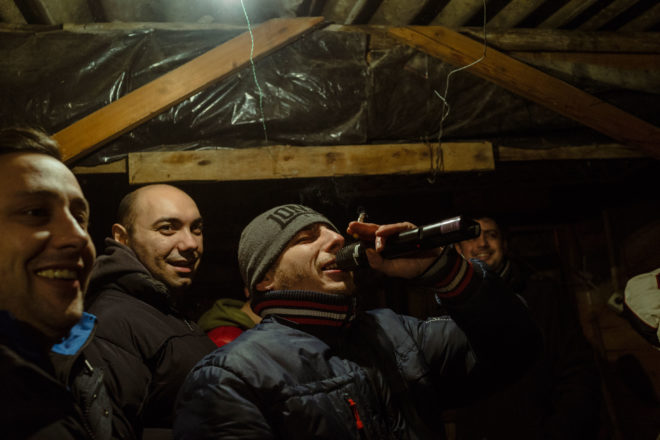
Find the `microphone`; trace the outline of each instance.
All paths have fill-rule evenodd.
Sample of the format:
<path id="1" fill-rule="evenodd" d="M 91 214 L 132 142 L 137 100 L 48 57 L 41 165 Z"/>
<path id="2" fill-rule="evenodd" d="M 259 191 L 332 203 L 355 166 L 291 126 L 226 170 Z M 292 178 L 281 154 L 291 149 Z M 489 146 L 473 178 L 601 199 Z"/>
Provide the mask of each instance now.
<path id="1" fill-rule="evenodd" d="M 431 249 L 453 243 L 477 237 L 481 232 L 479 222 L 458 216 L 435 223 L 423 226 L 387 237 L 385 248 L 380 254 L 387 259 L 391 259 L 414 253 L 422 250 Z M 361 267 L 369 267 L 365 249 L 372 245 L 362 242 L 355 242 L 340 249 L 336 256 L 337 267 L 342 270 L 354 270 Z"/>

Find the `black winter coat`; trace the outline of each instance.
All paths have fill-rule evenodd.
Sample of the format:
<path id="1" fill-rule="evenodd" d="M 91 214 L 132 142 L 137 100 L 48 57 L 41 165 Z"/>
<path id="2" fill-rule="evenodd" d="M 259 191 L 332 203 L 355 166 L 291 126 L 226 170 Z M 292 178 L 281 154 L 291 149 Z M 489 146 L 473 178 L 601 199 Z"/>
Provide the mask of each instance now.
<path id="1" fill-rule="evenodd" d="M 69 337 L 54 347 L 49 358 L 39 352 L 32 343 L 34 331 L 15 321 L 3 312 L 0 336 L 0 399 L 2 410 L 0 414 L 0 430 L 3 439 L 90 439 L 101 440 L 113 438 L 112 426 L 113 406 L 104 386 L 101 370 L 93 367 L 82 355 L 83 348 L 93 336 L 94 317 L 86 314 L 80 324 L 74 327 Z"/>
<path id="2" fill-rule="evenodd" d="M 470 283 L 446 282 L 452 286 L 460 285 L 464 292 L 448 300 L 454 318 L 421 320 L 382 309 L 360 314 L 346 327 L 325 327 L 321 325 L 296 323 L 304 306 L 323 299 L 323 309 L 337 311 L 337 306 L 326 301 L 325 297 L 342 297 L 314 292 L 272 292 L 257 300 L 257 308 L 267 302 L 275 311 L 255 327 L 205 358 L 192 371 L 180 393 L 174 430 L 176 439 L 363 439 L 409 439 L 438 437 L 428 430 L 429 421 L 440 409 L 459 404 L 513 380 L 532 362 L 540 345 L 540 336 L 521 301 L 502 287 L 501 281 L 484 273 L 478 266 Z M 303 322 L 318 322 L 320 307 Z M 287 310 L 291 319 L 279 317 Z M 299 308 L 292 314 L 289 307 Z"/>
<path id="3" fill-rule="evenodd" d="M 188 372 L 202 357 L 217 347 L 196 324 L 183 318 L 172 304 L 165 286 L 153 278 L 129 248 L 107 238 L 105 254 L 97 259 L 88 291 L 88 310 L 98 316 L 99 325 L 96 337 L 86 352 L 90 358 L 102 365 L 107 370 L 105 378 L 108 388 L 116 397 L 133 430 L 139 435 L 144 427 L 171 428 L 176 395 Z"/>

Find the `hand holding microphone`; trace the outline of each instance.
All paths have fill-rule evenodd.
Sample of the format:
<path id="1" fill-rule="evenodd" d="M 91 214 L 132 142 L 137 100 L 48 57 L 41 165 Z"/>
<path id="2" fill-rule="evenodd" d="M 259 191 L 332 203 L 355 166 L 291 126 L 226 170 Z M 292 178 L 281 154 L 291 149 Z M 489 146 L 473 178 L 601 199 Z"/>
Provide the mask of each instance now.
<path id="1" fill-rule="evenodd" d="M 369 267 L 366 249 L 375 247 L 376 251 L 380 250 L 383 246 L 379 242 L 384 236 L 386 244 L 379 254 L 382 258 L 390 260 L 401 257 L 414 256 L 422 251 L 436 248 L 457 242 L 476 237 L 480 234 L 480 225 L 475 221 L 458 216 L 420 227 L 416 227 L 409 223 L 381 226 L 375 224 L 351 222 L 347 232 L 363 237 L 370 236 L 375 239 L 373 244 L 364 241 L 360 241 L 347 245 L 337 253 L 337 265 L 340 270 L 354 270 L 360 267 Z M 403 276 L 400 274 L 388 273 L 393 276 Z"/>

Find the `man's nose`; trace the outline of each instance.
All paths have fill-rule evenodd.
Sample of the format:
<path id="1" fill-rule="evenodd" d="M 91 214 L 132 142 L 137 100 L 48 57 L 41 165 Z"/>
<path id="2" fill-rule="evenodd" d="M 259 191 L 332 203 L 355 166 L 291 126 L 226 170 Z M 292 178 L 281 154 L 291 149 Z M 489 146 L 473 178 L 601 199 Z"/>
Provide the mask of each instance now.
<path id="1" fill-rule="evenodd" d="M 483 233 L 482 233 L 476 238 L 476 242 L 479 247 L 488 247 L 488 242 L 485 237 Z"/>
<path id="2" fill-rule="evenodd" d="M 202 236 L 194 233 L 190 229 L 184 228 L 180 232 L 180 238 L 179 242 L 178 247 L 180 251 L 190 251 L 199 250 L 201 247 Z"/>
<path id="3" fill-rule="evenodd" d="M 53 240 L 57 247 L 81 249 L 87 245 L 90 240 L 90 237 L 86 229 L 74 216 L 71 212 L 63 212 L 57 216 L 52 233 L 53 235 Z"/>
<path id="4" fill-rule="evenodd" d="M 332 253 L 335 253 L 344 246 L 345 239 L 342 235 L 326 227 L 322 227 L 322 234 L 326 234 L 325 250 Z"/>

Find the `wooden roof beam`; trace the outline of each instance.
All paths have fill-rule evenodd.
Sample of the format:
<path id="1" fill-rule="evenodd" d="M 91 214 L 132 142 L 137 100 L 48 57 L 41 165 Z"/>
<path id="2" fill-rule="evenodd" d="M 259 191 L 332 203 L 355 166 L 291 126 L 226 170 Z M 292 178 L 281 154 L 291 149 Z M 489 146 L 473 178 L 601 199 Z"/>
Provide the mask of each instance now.
<path id="1" fill-rule="evenodd" d="M 131 92 L 54 134 L 53 137 L 60 143 L 64 160 L 69 163 L 80 157 L 87 155 L 107 142 L 127 132 L 197 92 L 210 84 L 218 81 L 245 67 L 250 62 L 251 40 L 249 33 L 244 33 L 238 36 Z M 323 23 L 323 17 L 308 17 L 292 19 L 272 19 L 254 28 L 254 59 L 258 59 L 290 42 Z"/>
<path id="2" fill-rule="evenodd" d="M 602 133 L 624 144 L 640 148 L 655 158 L 660 158 L 660 129 L 589 94 L 571 85 L 551 76 L 494 49 L 489 48 L 486 57 L 480 62 L 470 67 L 468 71 L 523 97 L 546 107 Z M 456 66 L 465 66 L 481 58 L 485 49 L 482 44 L 447 28 L 439 26 L 434 27 L 410 26 L 408 27 L 392 27 L 387 31 L 393 36 L 419 50 Z"/>

